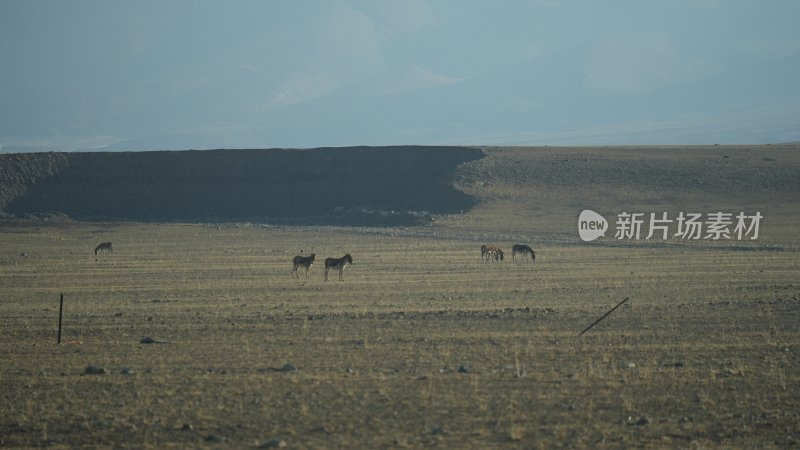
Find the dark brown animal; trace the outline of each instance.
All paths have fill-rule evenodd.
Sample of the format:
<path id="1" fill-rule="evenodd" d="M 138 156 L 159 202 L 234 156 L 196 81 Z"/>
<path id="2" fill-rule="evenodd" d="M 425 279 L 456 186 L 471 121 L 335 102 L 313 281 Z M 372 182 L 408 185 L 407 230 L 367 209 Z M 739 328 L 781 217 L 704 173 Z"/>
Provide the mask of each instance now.
<path id="1" fill-rule="evenodd" d="M 298 267 L 304 267 L 306 272 L 306 277 L 308 277 L 309 270 L 313 265 L 315 261 L 315 254 L 311 254 L 310 256 L 295 256 L 293 259 L 293 264 L 292 277 L 300 278 L 298 272 Z"/>
<path id="2" fill-rule="evenodd" d="M 339 275 L 339 281 L 343 281 L 343 272 L 345 268 L 348 264 L 353 264 L 353 260 L 350 254 L 347 254 L 341 258 L 326 258 L 325 263 L 324 277 L 324 281 L 328 281 L 328 274 L 329 270 L 334 269 L 338 269 Z"/>
<path id="3" fill-rule="evenodd" d="M 98 252 L 105 250 L 105 251 L 109 252 L 113 251 L 112 244 L 111 242 L 104 242 L 97 245 L 94 251 L 95 255 L 98 255 Z"/>
<path id="4" fill-rule="evenodd" d="M 518 253 L 522 254 L 522 259 L 525 259 L 530 254 L 531 260 L 535 262 L 535 252 L 530 246 L 522 244 L 514 244 L 512 247 L 512 260 L 516 260 L 516 256 Z"/>

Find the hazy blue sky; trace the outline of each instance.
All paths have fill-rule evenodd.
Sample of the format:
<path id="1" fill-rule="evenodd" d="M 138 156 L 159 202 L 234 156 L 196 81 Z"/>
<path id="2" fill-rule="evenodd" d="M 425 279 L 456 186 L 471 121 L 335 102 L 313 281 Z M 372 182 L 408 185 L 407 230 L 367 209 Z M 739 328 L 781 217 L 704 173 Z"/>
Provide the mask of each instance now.
<path id="1" fill-rule="evenodd" d="M 573 1 L 361 0 L 227 1 L 1 0 L 0 5 L 0 143 L 2 150 L 153 149 L 409 144 L 551 144 L 750 143 L 800 141 L 800 0 L 663 0 Z"/>

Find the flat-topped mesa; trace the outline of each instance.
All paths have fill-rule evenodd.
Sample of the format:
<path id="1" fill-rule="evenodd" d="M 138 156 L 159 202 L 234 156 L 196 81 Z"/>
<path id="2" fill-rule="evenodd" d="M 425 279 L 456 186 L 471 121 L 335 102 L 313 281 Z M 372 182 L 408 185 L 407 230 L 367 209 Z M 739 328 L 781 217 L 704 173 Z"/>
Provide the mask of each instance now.
<path id="1" fill-rule="evenodd" d="M 452 186 L 457 165 L 483 157 L 483 152 L 475 148 L 406 146 L 402 147 L 363 147 L 295 149 L 177 151 L 35 154 L 25 156 L 40 161 L 41 172 L 23 180 L 0 180 L 7 198 L 1 209 L 6 213 L 18 216 L 57 213 L 82 221 L 184 222 L 189 221 L 248 221 L 292 224 L 393 226 L 429 220 L 429 215 L 455 213 L 469 208 L 477 202 Z M 0 154 L 0 173 L 14 173 L 21 160 Z M 58 166 L 44 164 L 57 155 Z"/>

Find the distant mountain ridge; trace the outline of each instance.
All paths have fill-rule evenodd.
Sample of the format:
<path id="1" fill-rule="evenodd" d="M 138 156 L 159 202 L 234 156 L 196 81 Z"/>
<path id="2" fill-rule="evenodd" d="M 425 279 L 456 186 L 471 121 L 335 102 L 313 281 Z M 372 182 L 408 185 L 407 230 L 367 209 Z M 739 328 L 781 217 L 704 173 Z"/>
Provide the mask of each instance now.
<path id="1" fill-rule="evenodd" d="M 629 91 L 599 88 L 590 78 L 595 67 L 589 62 L 597 55 L 590 47 L 524 62 L 480 76 L 425 89 L 381 95 L 366 95 L 359 85 L 347 86 L 322 97 L 253 119 L 251 129 L 259 123 L 273 123 L 290 136 L 301 134 L 303 127 L 313 127 L 317 136 L 327 142 L 342 143 L 353 137 L 367 143 L 398 140 L 439 144 L 447 143 L 512 144 L 519 145 L 532 142 L 559 144 L 573 143 L 584 144 L 694 143 L 777 142 L 795 140 L 800 136 L 793 113 L 800 110 L 800 54 L 769 60 L 762 64 L 709 74 L 708 78 L 689 79 L 680 84 L 655 85 Z M 738 87 L 753 84 L 763 86 L 760 91 L 743 91 Z"/>
<path id="2" fill-rule="evenodd" d="M 169 132 L 110 145 L 111 149 L 152 148 L 160 142 L 172 143 L 171 148 L 203 148 L 216 142 L 225 134 L 234 142 L 266 142 L 280 146 L 305 146 L 402 143 L 443 145 L 470 144 L 524 145 L 530 143 L 557 145 L 768 143 L 800 140 L 796 119 L 800 106 L 800 53 L 768 60 L 756 65 L 722 71 L 710 67 L 706 78 L 689 77 L 678 84 L 649 81 L 645 74 L 628 89 L 621 85 L 602 86 L 592 76 L 604 63 L 594 61 L 603 55 L 603 43 L 567 52 L 526 61 L 467 79 L 450 79 L 416 68 L 396 68 L 399 74 L 386 74 L 349 84 L 324 95 L 278 109 L 242 115 L 195 130 L 194 134 Z M 744 85 L 762 86 L 758 91 L 741 90 Z"/>
<path id="3" fill-rule="evenodd" d="M 62 127 L 54 138 L 21 137 L 14 142 L 0 142 L 2 152 L 65 150 L 95 151 L 168 150 L 231 148 L 351 146 L 356 145 L 582 145 L 764 143 L 799 141 L 800 131 L 796 120 L 800 113 L 800 52 L 725 68 L 686 56 L 656 44 L 600 39 L 583 45 L 497 67 L 488 67 L 482 73 L 462 78 L 443 75 L 412 63 L 391 65 L 377 73 L 370 72 L 331 89 L 313 85 L 314 80 L 303 78 L 287 82 L 287 89 L 298 89 L 310 82 L 307 94 L 292 94 L 292 100 L 282 103 L 279 91 L 272 99 L 265 99 L 258 108 L 252 99 L 227 98 L 218 91 L 239 85 L 242 91 L 264 92 L 264 82 L 245 68 L 231 68 L 219 82 L 186 86 L 186 93 L 166 100 L 174 105 L 163 111 L 146 103 L 126 105 L 122 113 L 99 116 L 92 103 L 78 104 L 77 118 L 57 119 L 43 111 L 44 119 L 57 121 L 41 128 Z M 0 127 L 25 131 L 25 127 L 12 121 Z M 53 143 L 69 142 L 67 149 Z"/>

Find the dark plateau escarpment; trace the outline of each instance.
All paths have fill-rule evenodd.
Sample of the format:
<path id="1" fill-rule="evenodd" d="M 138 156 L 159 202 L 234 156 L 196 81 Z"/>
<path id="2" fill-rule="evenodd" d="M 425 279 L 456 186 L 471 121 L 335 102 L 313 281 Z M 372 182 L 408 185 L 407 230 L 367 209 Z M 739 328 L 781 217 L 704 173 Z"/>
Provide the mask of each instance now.
<path id="1" fill-rule="evenodd" d="M 132 152 L 116 153 L 48 153 L 0 155 L 0 209 L 4 216 L 17 218 L 57 216 L 84 221 L 184 222 L 189 221 L 252 221 L 283 224 L 318 224 L 388 226 L 418 223 L 429 219 L 430 214 L 454 213 L 470 208 L 477 201 L 452 187 L 457 165 L 483 157 L 482 151 L 474 148 L 409 146 L 405 147 L 359 147 L 341 148 Z"/>

